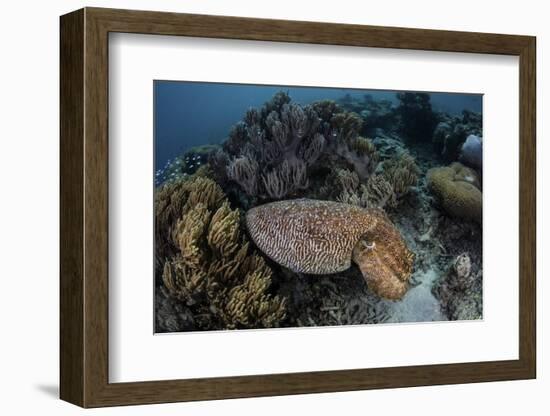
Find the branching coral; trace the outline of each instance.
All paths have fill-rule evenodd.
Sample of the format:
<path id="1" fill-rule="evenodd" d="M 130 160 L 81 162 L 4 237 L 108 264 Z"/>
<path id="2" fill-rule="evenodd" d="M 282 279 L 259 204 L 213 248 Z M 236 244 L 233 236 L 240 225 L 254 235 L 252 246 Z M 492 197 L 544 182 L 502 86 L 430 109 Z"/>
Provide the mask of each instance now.
<path id="1" fill-rule="evenodd" d="M 383 175 L 374 175 L 369 178 L 366 185 L 362 185 L 362 196 L 363 206 L 369 208 L 376 208 L 395 207 L 397 204 L 397 199 L 395 191 L 391 183 L 387 181 Z"/>
<path id="2" fill-rule="evenodd" d="M 356 191 L 360 185 L 360 181 L 358 176 L 356 172 L 345 169 L 335 169 L 329 176 L 327 179 L 327 187 L 332 193 L 339 194 L 346 192 L 350 193 Z"/>
<path id="3" fill-rule="evenodd" d="M 286 93 L 278 93 L 260 109 L 249 109 L 244 116 L 242 121 L 235 126 L 223 146 L 224 151 L 213 154 L 210 159 L 210 165 L 221 183 L 226 179 L 236 183 L 250 198 L 271 199 L 280 199 L 290 196 L 302 196 L 309 185 L 314 174 L 317 181 L 319 174 L 326 175 L 327 171 L 322 172 L 322 167 L 339 166 L 346 166 L 356 172 L 361 180 L 366 180 L 374 171 L 378 165 L 379 157 L 374 145 L 369 139 L 359 136 L 363 120 L 356 114 L 344 111 L 332 101 L 323 101 L 307 105 L 300 105 L 292 102 Z"/>
<path id="4" fill-rule="evenodd" d="M 379 159 L 379 155 L 371 140 L 363 137 L 359 136 L 363 123 L 361 118 L 356 113 L 340 112 L 333 115 L 330 122 L 330 134 L 328 135 L 331 139 L 329 143 L 330 150 L 335 154 L 343 158 L 357 173 L 362 180 L 366 180 L 375 170 L 378 165 Z"/>
<path id="5" fill-rule="evenodd" d="M 203 205 L 206 209 L 210 210 L 219 205 L 224 198 L 224 194 L 220 186 L 210 179 L 203 177 L 197 177 L 192 180 L 182 179 L 172 183 L 165 184 L 155 191 L 155 258 L 157 267 L 161 267 L 165 259 L 173 256 L 179 251 L 179 247 L 174 243 L 172 239 L 166 237 L 171 235 L 178 221 L 188 212 L 190 208 L 199 204 Z"/>
<path id="6" fill-rule="evenodd" d="M 382 164 L 384 169 L 382 174 L 372 174 L 359 185 L 344 187 L 340 187 L 340 192 L 337 201 L 368 208 L 375 208 L 396 207 L 399 201 L 409 192 L 410 188 L 416 185 L 418 180 L 419 169 L 415 162 L 414 158 L 407 153 L 403 153 L 400 157 L 396 156 L 383 162 Z"/>
<path id="7" fill-rule="evenodd" d="M 266 192 L 269 197 L 275 199 L 280 199 L 289 194 L 297 190 L 302 190 L 308 188 L 308 181 L 306 171 L 306 165 L 302 161 L 296 160 L 290 161 L 284 160 L 281 165 L 262 176 L 263 185 Z"/>
<path id="8" fill-rule="evenodd" d="M 224 319 L 228 327 L 273 327 L 278 326 L 280 320 L 285 314 L 285 302 L 274 302 L 270 296 L 265 294 L 270 282 L 270 276 L 264 275 L 260 269 L 259 271 L 247 274 L 243 283 L 233 288 L 229 293 L 229 300 L 225 307 Z"/>
<path id="9" fill-rule="evenodd" d="M 252 109 L 248 110 L 242 122 L 235 127 L 224 145 L 229 161 L 227 165 L 227 177 L 238 184 L 249 196 L 275 199 L 293 194 L 307 187 L 307 168 L 315 163 L 323 151 L 325 139 L 318 131 L 320 120 L 312 107 L 290 103 L 290 98 L 283 93 L 279 93 L 260 110 Z M 225 163 L 224 156 L 215 155 L 217 163 Z"/>
<path id="10" fill-rule="evenodd" d="M 332 119 L 335 115 L 344 111 L 335 101 L 331 100 L 320 100 L 312 103 L 312 107 L 318 115 L 320 117 L 321 121 L 326 123 L 330 123 Z"/>
<path id="11" fill-rule="evenodd" d="M 456 162 L 447 167 L 431 168 L 427 174 L 428 186 L 437 198 L 445 211 L 452 216 L 472 220 L 480 224 L 482 217 L 482 194 L 479 188 L 479 180 L 476 173 L 472 170 Z"/>
<path id="12" fill-rule="evenodd" d="M 336 153 L 344 158 L 353 168 L 362 180 L 366 179 L 375 171 L 379 161 L 379 155 L 371 141 L 369 139 L 361 137 L 357 137 L 349 141 L 347 145 L 340 143 L 336 148 Z"/>
<path id="13" fill-rule="evenodd" d="M 378 208 L 395 207 L 397 202 L 394 190 L 391 184 L 387 181 L 383 175 L 373 175 L 367 179 L 366 184 L 361 184 L 357 190 L 344 190 L 337 199 L 340 202 L 346 203 L 359 206 L 366 208 Z"/>
<path id="14" fill-rule="evenodd" d="M 407 153 L 403 153 L 401 156 L 392 158 L 384 162 L 384 170 L 383 174 L 386 180 L 391 184 L 397 199 L 402 197 L 409 192 L 410 188 L 416 186 L 420 171 L 413 157 Z"/>
<path id="15" fill-rule="evenodd" d="M 278 326 L 285 316 L 286 299 L 269 294 L 272 272 L 261 257 L 249 248 L 249 243 L 241 230 L 239 211 L 231 209 L 222 191 L 212 180 L 205 178 L 196 178 L 180 183 L 173 184 L 170 190 L 174 192 L 174 197 L 169 199 L 158 197 L 156 209 L 157 223 L 162 225 L 162 230 L 157 230 L 158 240 L 168 240 L 162 245 L 157 245 L 157 258 L 163 260 L 162 279 L 171 296 L 195 309 L 199 329 L 252 328 Z M 164 196 L 168 189 L 160 189 Z M 164 250 L 162 255 L 158 250 Z"/>
<path id="16" fill-rule="evenodd" d="M 238 182 L 245 192 L 249 195 L 256 195 L 258 191 L 258 178 L 259 166 L 256 160 L 246 156 L 242 156 L 232 160 L 227 167 L 227 174 L 228 178 L 237 182 Z"/>

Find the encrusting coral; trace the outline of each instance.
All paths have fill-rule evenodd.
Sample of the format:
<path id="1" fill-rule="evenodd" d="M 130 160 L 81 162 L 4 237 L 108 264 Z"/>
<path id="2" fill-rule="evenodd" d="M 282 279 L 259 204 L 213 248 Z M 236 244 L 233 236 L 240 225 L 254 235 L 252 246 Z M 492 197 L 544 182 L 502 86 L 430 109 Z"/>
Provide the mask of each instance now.
<path id="1" fill-rule="evenodd" d="M 432 168 L 427 173 L 427 181 L 430 189 L 439 201 L 441 205 L 448 214 L 455 217 L 471 220 L 481 224 L 482 216 L 482 195 L 479 180 L 476 172 L 470 169 L 457 162 L 456 162 L 447 167 Z"/>
<path id="2" fill-rule="evenodd" d="M 168 240 L 164 245 L 157 245 L 157 260 L 163 263 L 162 279 L 171 297 L 183 302 L 197 312 L 195 316 L 199 329 L 226 329 L 271 327 L 278 326 L 286 315 L 286 299 L 269 294 L 272 272 L 263 259 L 251 249 L 245 236 L 241 231 L 239 210 L 232 210 L 221 188 L 213 180 L 203 177 L 199 177 L 171 184 L 159 190 L 156 200 L 156 219 L 158 236 Z"/>
<path id="3" fill-rule="evenodd" d="M 414 255 L 407 247 L 400 233 L 381 210 L 375 209 L 368 210 L 352 205 L 328 201 L 299 199 L 274 202 L 256 207 L 248 211 L 246 215 L 247 228 L 256 245 L 271 259 L 295 272 L 314 274 L 325 274 L 341 272 L 349 268 L 352 260 L 358 265 L 370 289 L 379 296 L 390 299 L 400 299 L 408 290 L 408 281 L 413 269 Z"/>

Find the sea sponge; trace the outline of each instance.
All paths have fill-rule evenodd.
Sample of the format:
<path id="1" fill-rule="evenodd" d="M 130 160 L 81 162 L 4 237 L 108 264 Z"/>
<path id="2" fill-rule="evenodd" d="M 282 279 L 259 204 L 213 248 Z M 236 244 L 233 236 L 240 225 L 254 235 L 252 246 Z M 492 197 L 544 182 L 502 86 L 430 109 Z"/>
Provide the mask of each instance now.
<path id="1" fill-rule="evenodd" d="M 286 299 L 269 293 L 272 271 L 258 254 L 250 248 L 247 238 L 241 231 L 241 218 L 238 210 L 232 210 L 221 188 L 210 179 L 198 177 L 160 189 L 155 212 L 158 224 L 162 226 L 156 233 L 157 240 L 165 243 L 156 246 L 156 257 L 162 264 L 162 280 L 171 297 L 190 307 L 195 313 L 195 321 L 200 329 L 226 329 L 276 327 L 286 316 Z M 173 190 L 172 196 L 166 194 Z"/>
<path id="2" fill-rule="evenodd" d="M 482 194 L 479 188 L 479 180 L 475 172 L 459 163 L 456 162 L 447 167 L 432 168 L 427 173 L 427 179 L 429 188 L 437 198 L 445 211 L 452 216 L 465 219 L 471 220 L 481 224 L 482 218 Z"/>
<path id="3" fill-rule="evenodd" d="M 482 166 L 482 141 L 481 137 L 474 135 L 469 135 L 463 145 L 461 149 L 460 160 L 467 165 L 477 169 L 481 170 Z"/>

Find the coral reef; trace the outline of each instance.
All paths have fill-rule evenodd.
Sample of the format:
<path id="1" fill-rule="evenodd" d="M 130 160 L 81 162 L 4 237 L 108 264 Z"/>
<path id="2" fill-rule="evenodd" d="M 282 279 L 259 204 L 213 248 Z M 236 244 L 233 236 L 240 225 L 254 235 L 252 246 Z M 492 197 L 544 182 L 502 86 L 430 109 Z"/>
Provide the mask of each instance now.
<path id="1" fill-rule="evenodd" d="M 194 330 L 196 327 L 195 320 L 192 312 L 188 306 L 181 302 L 175 302 L 170 296 L 166 288 L 159 286 L 155 292 L 155 332 L 178 332 Z"/>
<path id="2" fill-rule="evenodd" d="M 204 177 L 196 177 L 192 179 L 183 179 L 165 184 L 155 190 L 155 262 L 157 270 L 163 267 L 164 262 L 169 258 L 175 256 L 179 251 L 179 247 L 172 239 L 167 237 L 171 236 L 179 220 L 192 208 L 199 204 L 203 206 L 208 210 L 212 210 L 218 207 L 225 197 L 225 196 L 220 186 L 212 180 Z"/>
<path id="3" fill-rule="evenodd" d="M 398 123 L 397 116 L 394 105 L 388 100 L 375 100 L 372 95 L 366 94 L 359 98 L 352 97 L 348 94 L 338 101 L 338 102 L 344 110 L 359 114 L 363 121 L 363 127 L 362 134 L 372 134 L 373 130 L 379 128 L 389 132 L 396 130 Z"/>
<path id="4" fill-rule="evenodd" d="M 155 176 L 155 185 L 158 186 L 165 183 L 175 182 L 188 177 L 205 167 L 212 154 L 220 149 L 220 145 L 209 145 L 195 146 L 186 151 L 184 154 L 166 162 L 164 166 L 156 171 Z"/>
<path id="5" fill-rule="evenodd" d="M 427 180 L 430 189 L 438 199 L 440 204 L 447 213 L 455 217 L 474 221 L 481 225 L 482 215 L 482 194 L 479 188 L 479 180 L 475 171 L 466 167 L 456 161 L 448 167 L 440 167 L 430 169 L 427 174 Z"/>
<path id="6" fill-rule="evenodd" d="M 359 266 L 370 289 L 379 296 L 390 299 L 399 299 L 404 295 L 408 287 L 407 282 L 412 272 L 414 256 L 408 249 L 399 232 L 382 211 L 377 209 L 367 210 L 352 205 L 327 201 L 299 199 L 295 200 L 274 202 L 256 207 L 248 211 L 246 217 L 247 228 L 255 244 L 271 259 L 295 272 L 314 274 L 326 274 L 340 272 L 350 268 L 352 259 Z"/>
<path id="7" fill-rule="evenodd" d="M 430 99 L 430 95 L 425 93 L 420 93 L 405 92 L 396 94 L 399 104 L 396 111 L 400 118 L 400 125 L 399 130 L 409 141 L 424 142 L 431 140 L 435 129 L 438 122 L 438 118 L 436 114 L 432 109 Z"/>
<path id="8" fill-rule="evenodd" d="M 260 109 L 249 109 L 241 122 L 234 126 L 228 138 L 223 145 L 223 151 L 218 151 L 212 154 L 209 161 L 218 183 L 236 183 L 249 198 L 264 200 L 276 200 L 289 197 L 306 196 L 312 182 L 329 173 L 331 167 L 346 167 L 354 171 L 361 180 L 366 180 L 375 170 L 378 165 L 379 157 L 375 147 L 370 139 L 360 136 L 363 121 L 357 114 L 344 111 L 334 101 L 323 101 L 303 106 L 292 102 L 286 93 L 278 93 Z"/>
<path id="9" fill-rule="evenodd" d="M 440 155 L 443 161 L 450 162 L 458 160 L 462 147 L 468 136 L 471 135 L 481 136 L 482 122 L 481 115 L 464 109 L 461 117 L 440 116 L 444 119 L 437 125 L 434 131 L 432 141 L 435 152 Z"/>
<path id="10" fill-rule="evenodd" d="M 482 164 L 482 140 L 479 136 L 473 135 L 469 135 L 466 139 L 462 146 L 460 154 L 460 161 L 466 165 L 475 169 L 481 172 Z"/>
<path id="11" fill-rule="evenodd" d="M 155 326 L 156 332 L 359 324 L 467 319 L 478 319 L 482 316 L 481 221 L 481 128 L 481 114 L 465 111 L 459 117 L 433 110 L 428 94 L 404 93 L 396 95 L 397 101 L 384 101 L 385 95 L 348 95 L 337 101 L 325 100 L 300 105 L 285 92 L 279 92 L 262 106 L 245 112 L 241 121 L 234 125 L 221 145 L 196 147 L 173 159 L 156 175 L 155 204 Z"/>
<path id="12" fill-rule="evenodd" d="M 391 184 L 396 198 L 399 199 L 408 193 L 411 187 L 417 186 L 418 178 L 420 171 L 415 160 L 409 153 L 404 153 L 398 157 L 393 157 L 383 163 L 384 170 L 383 175 L 387 182 Z"/>
<path id="13" fill-rule="evenodd" d="M 473 264 L 468 253 L 463 253 L 456 257 L 445 275 L 433 285 L 432 291 L 437 298 L 440 299 L 442 309 L 451 320 L 466 320 L 479 319 L 482 317 L 481 300 L 481 271 L 476 269 Z"/>
<path id="14" fill-rule="evenodd" d="M 334 174 L 328 177 L 324 189 L 331 189 L 337 196 L 337 201 L 367 208 L 395 208 L 417 183 L 420 171 L 414 158 L 408 152 L 404 152 L 399 156 L 394 156 L 381 163 L 382 173 L 370 174 L 366 180 L 360 182 L 358 175 L 344 169 L 336 170 Z"/>
<path id="15" fill-rule="evenodd" d="M 351 188 L 343 189 L 339 196 L 336 198 L 338 202 L 359 206 L 365 208 L 378 208 L 380 209 L 394 207 L 397 205 L 397 201 L 393 186 L 386 179 L 383 175 L 373 175 L 368 178 L 367 182 L 353 189 Z"/>
<path id="16" fill-rule="evenodd" d="M 307 168 L 316 162 L 323 150 L 325 139 L 318 131 L 320 120 L 312 107 L 290 103 L 290 98 L 285 93 L 278 93 L 261 110 L 249 109 L 242 122 L 236 125 L 224 145 L 226 156 L 215 154 L 211 162 L 218 166 L 227 162 L 226 174 L 228 179 L 238 183 L 249 196 L 270 199 L 279 199 L 306 189 L 308 185 Z"/>
<path id="17" fill-rule="evenodd" d="M 196 329 L 215 329 L 254 328 L 278 326 L 285 316 L 285 299 L 268 293 L 273 273 L 263 259 L 250 248 L 245 236 L 241 231 L 239 210 L 232 210 L 220 187 L 213 180 L 203 177 L 199 177 L 167 185 L 159 190 L 156 200 L 156 233 L 161 243 L 157 242 L 156 260 L 162 264 L 162 279 L 170 297 L 183 303 L 194 311 Z"/>
<path id="18" fill-rule="evenodd" d="M 359 130 L 361 129 L 362 121 L 355 113 L 338 113 L 331 119 L 331 131 L 330 135 L 331 139 L 328 143 L 329 155 L 337 155 L 344 159 L 348 166 L 352 167 L 358 175 L 360 179 L 365 180 L 376 170 L 379 160 L 379 155 L 374 145 L 370 139 L 359 136 Z"/>

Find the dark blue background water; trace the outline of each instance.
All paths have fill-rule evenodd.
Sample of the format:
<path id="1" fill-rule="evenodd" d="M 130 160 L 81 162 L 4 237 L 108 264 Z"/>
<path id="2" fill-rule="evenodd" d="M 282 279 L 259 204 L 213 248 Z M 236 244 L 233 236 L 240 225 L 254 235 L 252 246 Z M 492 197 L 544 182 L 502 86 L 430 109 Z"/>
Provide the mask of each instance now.
<path id="1" fill-rule="evenodd" d="M 180 155 L 190 148 L 198 145 L 219 143 L 224 140 L 232 126 L 241 120 L 246 110 L 251 107 L 259 107 L 280 90 L 287 91 L 294 102 L 304 104 L 323 99 L 338 100 L 348 93 L 353 97 L 361 98 L 366 94 L 370 94 L 375 100 L 384 99 L 396 102 L 395 91 L 365 90 L 332 88 L 266 86 L 235 84 L 186 82 L 176 81 L 155 81 L 154 88 L 155 169 L 162 166 L 169 160 Z M 477 94 L 431 93 L 432 106 L 436 110 L 459 114 L 465 109 L 482 112 L 482 96 Z"/>

